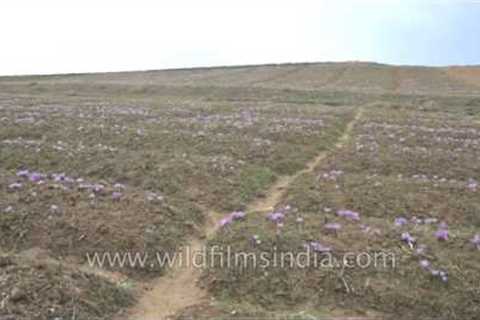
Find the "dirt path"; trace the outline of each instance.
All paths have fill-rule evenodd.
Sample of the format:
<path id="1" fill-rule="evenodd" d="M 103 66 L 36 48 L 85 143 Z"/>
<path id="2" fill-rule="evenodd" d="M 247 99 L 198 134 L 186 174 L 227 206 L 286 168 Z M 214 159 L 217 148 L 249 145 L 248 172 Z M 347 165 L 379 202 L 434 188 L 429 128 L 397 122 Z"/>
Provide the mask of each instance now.
<path id="1" fill-rule="evenodd" d="M 130 320 L 161 320 L 166 319 L 186 307 L 207 302 L 208 298 L 207 291 L 196 285 L 201 274 L 201 269 L 195 268 L 190 264 L 183 266 L 178 266 L 170 269 L 168 274 L 155 280 L 151 286 L 151 290 L 147 291 L 141 298 L 136 306 L 129 312 L 128 316 Z M 199 240 L 194 240 L 189 243 L 188 249 L 183 250 L 182 254 L 186 255 L 188 250 L 191 253 L 196 250 L 200 250 L 204 246 L 204 242 Z"/>
<path id="2" fill-rule="evenodd" d="M 293 175 L 280 177 L 270 188 L 267 193 L 266 197 L 257 200 L 247 207 L 247 212 L 268 212 L 274 209 L 275 205 L 277 205 L 287 190 L 288 185 L 289 185 L 300 176 L 306 173 L 312 172 L 326 157 L 329 153 L 329 151 L 323 151 L 317 155 L 314 159 L 307 163 L 305 169 L 298 171 Z M 361 117 L 363 113 L 363 109 L 361 107 L 357 112 L 354 119 L 348 124 L 344 132 L 335 145 L 333 149 L 337 149 L 343 147 L 349 140 L 355 124 Z"/>
<path id="3" fill-rule="evenodd" d="M 150 287 L 139 300 L 138 304 L 128 311 L 128 320 L 160 320 L 167 319 L 187 307 L 208 302 L 210 298 L 207 291 L 197 285 L 202 271 L 200 268 L 195 268 L 191 263 L 185 265 L 172 267 L 169 271 L 167 275 L 154 280 Z M 327 156 L 328 152 L 324 151 L 319 154 L 315 159 L 307 163 L 306 168 L 297 172 L 293 175 L 280 177 L 274 185 L 270 188 L 265 197 L 255 201 L 247 207 L 247 211 L 264 212 L 271 210 L 279 202 L 286 191 L 289 184 L 302 174 L 310 172 Z M 340 148 L 348 142 L 355 124 L 360 118 L 364 110 L 360 108 L 357 112 L 355 118 L 350 122 L 342 135 L 336 144 L 334 148 Z M 192 239 L 181 253 L 185 257 L 190 254 L 190 260 L 193 253 L 204 248 L 206 239 Z M 216 218 L 219 214 L 211 214 L 209 222 L 204 230 L 207 237 L 213 235 L 217 228 Z"/>

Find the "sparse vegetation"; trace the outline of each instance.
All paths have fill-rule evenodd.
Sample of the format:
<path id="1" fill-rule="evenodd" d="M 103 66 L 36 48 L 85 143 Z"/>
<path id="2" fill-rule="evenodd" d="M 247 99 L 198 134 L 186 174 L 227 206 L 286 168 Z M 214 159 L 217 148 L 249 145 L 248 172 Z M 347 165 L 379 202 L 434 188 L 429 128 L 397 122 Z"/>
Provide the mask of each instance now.
<path id="1" fill-rule="evenodd" d="M 279 251 L 300 252 L 307 247 L 329 251 L 338 258 L 345 252 L 394 252 L 398 263 L 397 269 L 359 268 L 237 270 L 217 267 L 205 269 L 200 281 L 214 301 L 187 307 L 176 315 L 182 318 L 201 315 L 216 318 L 275 315 L 298 320 L 329 315 L 407 319 L 418 317 L 473 319 L 479 314 L 480 253 L 473 239 L 480 231 L 480 162 L 479 87 L 474 73 L 452 70 L 355 63 L 247 67 L 88 75 L 0 78 L 0 257 L 0 316 L 28 319 L 71 318 L 74 312 L 77 319 L 107 319 L 127 316 L 126 309 L 152 279 L 164 276 L 164 268 L 108 268 L 103 276 L 94 270 L 85 271 L 87 252 L 119 252 L 172 253 L 193 239 L 204 239 L 212 219 L 239 209 L 247 212 L 245 217 L 227 225 L 205 239 L 209 247 L 217 245 L 254 253 Z M 286 176 L 294 177 L 280 192 L 275 208 L 265 212 L 252 209 L 251 203 L 271 197 L 272 187 Z M 27 257 L 32 250 L 41 252 L 47 257 L 41 261 Z M 304 168 L 320 154 L 324 156 L 314 167 Z M 21 299 L 11 299 L 13 290 L 22 292 Z M 123 285 L 126 278 L 133 287 Z"/>

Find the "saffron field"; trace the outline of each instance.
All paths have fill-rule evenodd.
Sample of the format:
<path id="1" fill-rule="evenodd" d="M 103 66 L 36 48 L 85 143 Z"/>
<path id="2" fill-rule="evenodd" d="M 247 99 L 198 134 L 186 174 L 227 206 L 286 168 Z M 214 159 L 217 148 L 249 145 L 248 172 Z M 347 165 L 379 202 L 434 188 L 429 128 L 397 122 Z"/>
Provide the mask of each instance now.
<path id="1" fill-rule="evenodd" d="M 263 318 L 312 319 L 324 317 L 371 319 L 476 319 L 480 313 L 480 76 L 475 67 L 453 68 L 398 67 L 369 63 L 322 63 L 101 74 L 12 77 L 0 78 L 0 319 L 208 319 Z M 165 255 L 181 251 L 186 245 L 198 248 L 229 247 L 235 252 L 271 256 L 276 252 L 314 252 L 317 260 L 329 257 L 341 262 L 345 254 L 386 252 L 395 257 L 395 266 L 346 267 L 341 263 L 332 267 L 226 267 L 214 259 L 232 259 L 226 252 L 211 259 L 203 270 L 174 270 L 163 266 L 116 265 L 91 267 L 87 259 L 88 253 L 136 253 Z"/>

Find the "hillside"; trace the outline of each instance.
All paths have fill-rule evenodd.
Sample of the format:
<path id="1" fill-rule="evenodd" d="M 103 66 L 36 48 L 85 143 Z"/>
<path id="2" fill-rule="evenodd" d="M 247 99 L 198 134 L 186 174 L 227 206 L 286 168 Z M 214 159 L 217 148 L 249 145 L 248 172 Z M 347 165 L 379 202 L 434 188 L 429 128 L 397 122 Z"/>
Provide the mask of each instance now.
<path id="1" fill-rule="evenodd" d="M 223 319 L 266 318 L 309 319 L 327 317 L 366 319 L 476 319 L 480 311 L 480 67 L 446 67 L 392 66 L 373 63 L 349 62 L 226 67 L 94 74 L 0 77 L 0 319 Z M 226 250 L 206 258 L 207 266 L 163 266 L 160 260 L 174 254 L 192 255 L 190 250 L 214 250 L 228 247 L 230 252 L 272 257 L 279 251 L 296 256 L 306 251 L 315 253 L 316 263 L 328 257 L 338 262 L 329 267 L 291 265 L 292 257 L 286 259 L 287 266 L 237 266 Z M 345 267 L 346 253 L 363 258 L 381 252 L 394 256 L 395 266 Z"/>

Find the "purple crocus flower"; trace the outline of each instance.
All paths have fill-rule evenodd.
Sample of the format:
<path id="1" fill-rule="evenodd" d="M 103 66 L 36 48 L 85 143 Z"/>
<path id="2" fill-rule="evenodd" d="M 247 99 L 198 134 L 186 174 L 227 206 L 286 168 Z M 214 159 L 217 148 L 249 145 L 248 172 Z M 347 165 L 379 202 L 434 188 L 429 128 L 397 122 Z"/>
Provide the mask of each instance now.
<path id="1" fill-rule="evenodd" d="M 472 179 L 469 179 L 467 187 L 470 191 L 476 191 L 478 187 L 478 182 Z"/>
<path id="2" fill-rule="evenodd" d="M 41 180 L 44 176 L 41 174 L 37 172 L 33 172 L 31 173 L 30 173 L 28 177 L 31 182 L 37 182 Z"/>
<path id="3" fill-rule="evenodd" d="M 224 227 L 232 223 L 232 221 L 233 221 L 231 216 L 229 216 L 231 215 L 227 216 L 221 219 L 218 224 L 219 224 L 220 227 Z"/>
<path id="4" fill-rule="evenodd" d="M 235 211 L 231 213 L 230 216 L 232 220 L 240 220 L 245 218 L 246 214 L 245 212 L 241 211 Z"/>
<path id="5" fill-rule="evenodd" d="M 424 259 L 425 260 L 421 260 L 420 262 L 420 266 L 424 269 L 428 269 L 430 267 L 430 263 L 429 261 Z"/>
<path id="6" fill-rule="evenodd" d="M 25 170 L 27 169 L 23 170 L 19 170 L 16 175 L 19 177 L 28 177 L 29 173 L 29 170 Z"/>
<path id="7" fill-rule="evenodd" d="M 440 229 L 435 232 L 435 237 L 440 241 L 447 241 L 449 236 L 449 233 L 447 229 Z"/>
<path id="8" fill-rule="evenodd" d="M 359 213 L 351 210 L 338 210 L 337 213 L 337 215 L 348 219 L 355 220 L 360 220 L 360 216 Z"/>
<path id="9" fill-rule="evenodd" d="M 124 185 L 120 183 L 115 183 L 113 187 L 116 189 L 120 189 L 122 190 L 126 188 L 125 185 Z"/>
<path id="10" fill-rule="evenodd" d="M 423 269 L 428 271 L 434 277 L 438 277 L 443 282 L 448 282 L 448 276 L 446 272 L 444 271 L 432 268 L 431 265 L 430 261 L 424 259 L 420 261 L 420 265 Z"/>
<path id="11" fill-rule="evenodd" d="M 273 222 L 278 223 L 282 221 L 285 217 L 285 215 L 283 213 L 279 212 L 272 212 L 267 215 L 267 219 Z"/>
<path id="12" fill-rule="evenodd" d="M 394 222 L 395 226 L 398 226 L 399 227 L 407 224 L 408 222 L 406 218 L 402 217 L 399 217 L 395 218 Z"/>
<path id="13" fill-rule="evenodd" d="M 117 201 L 121 199 L 123 195 L 122 193 L 118 192 L 113 192 L 112 194 L 112 198 L 113 200 L 117 200 Z"/>
<path id="14" fill-rule="evenodd" d="M 477 248 L 478 249 L 480 250 L 480 234 L 475 234 L 473 238 L 471 239 L 471 243 L 474 244 Z"/>
<path id="15" fill-rule="evenodd" d="M 99 193 L 103 191 L 104 190 L 104 186 L 100 184 L 96 184 L 94 185 L 93 186 L 93 190 L 95 193 Z"/>
<path id="16" fill-rule="evenodd" d="M 11 184 L 8 186 L 8 189 L 13 190 L 18 190 L 22 188 L 24 186 L 20 183 L 16 182 Z"/>
<path id="17" fill-rule="evenodd" d="M 401 240 L 405 242 L 412 248 L 413 248 L 413 246 L 416 241 L 416 239 L 407 232 L 405 232 L 401 234 Z"/>
<path id="18" fill-rule="evenodd" d="M 441 281 L 446 283 L 447 281 L 448 283 L 448 274 L 444 271 L 436 269 L 429 269 L 432 276 L 440 278 Z"/>
<path id="19" fill-rule="evenodd" d="M 55 182 L 60 182 L 64 181 L 66 177 L 65 174 L 66 173 L 62 173 L 58 174 L 54 173 L 53 175 L 52 173 L 52 176 Z"/>

